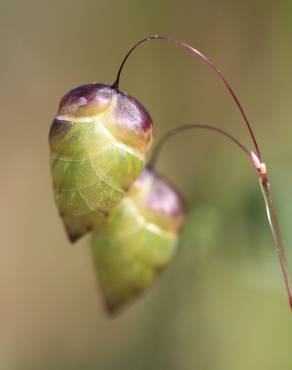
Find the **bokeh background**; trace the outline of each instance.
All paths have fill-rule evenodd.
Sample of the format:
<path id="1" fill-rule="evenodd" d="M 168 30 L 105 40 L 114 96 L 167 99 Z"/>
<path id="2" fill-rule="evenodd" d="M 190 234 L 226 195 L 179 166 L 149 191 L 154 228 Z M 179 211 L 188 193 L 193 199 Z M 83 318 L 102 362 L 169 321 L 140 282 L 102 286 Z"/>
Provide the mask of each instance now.
<path id="1" fill-rule="evenodd" d="M 288 254 L 292 255 L 292 171 L 291 127 L 292 115 L 292 46 L 292 6 L 290 1 L 239 0 L 235 1 L 179 0 L 116 1 L 88 0 L 0 0 L 0 92 L 1 112 L 0 161 L 1 170 L 0 245 L 0 370 L 92 370 L 192 370 L 292 370 L 292 320 L 256 176 L 247 160 L 238 149 L 223 138 L 204 131 L 181 134 L 168 145 L 159 160 L 158 169 L 176 184 L 188 201 L 189 215 L 181 239 L 179 252 L 171 265 L 149 293 L 114 318 L 109 318 L 102 307 L 86 238 L 72 248 L 67 240 L 53 200 L 49 167 L 48 130 L 61 96 L 68 90 L 81 84 L 93 81 L 111 83 L 124 54 L 135 41 L 153 33 L 173 36 L 186 41 L 206 52 L 222 69 L 237 91 L 252 121 L 267 162 Z M 176 125 L 196 122 L 214 124 L 228 130 L 251 147 L 251 143 L 240 117 L 220 82 L 205 65 L 180 48 L 160 41 L 144 45 L 133 54 L 122 75 L 121 88 L 144 103 L 153 116 L 157 138 Z"/>

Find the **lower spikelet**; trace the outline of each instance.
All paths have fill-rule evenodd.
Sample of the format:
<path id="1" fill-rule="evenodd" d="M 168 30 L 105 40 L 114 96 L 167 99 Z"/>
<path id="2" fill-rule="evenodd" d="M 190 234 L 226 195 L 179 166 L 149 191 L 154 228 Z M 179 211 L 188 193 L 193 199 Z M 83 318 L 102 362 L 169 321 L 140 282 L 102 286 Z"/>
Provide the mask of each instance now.
<path id="1" fill-rule="evenodd" d="M 173 188 L 163 179 L 152 172 L 145 170 L 131 188 L 128 194 L 115 209 L 97 233 L 93 233 L 92 240 L 92 250 L 98 278 L 106 307 L 110 313 L 115 312 L 152 285 L 159 273 L 167 266 L 174 255 L 177 245 L 179 232 L 184 220 L 184 208 L 181 199 Z"/>

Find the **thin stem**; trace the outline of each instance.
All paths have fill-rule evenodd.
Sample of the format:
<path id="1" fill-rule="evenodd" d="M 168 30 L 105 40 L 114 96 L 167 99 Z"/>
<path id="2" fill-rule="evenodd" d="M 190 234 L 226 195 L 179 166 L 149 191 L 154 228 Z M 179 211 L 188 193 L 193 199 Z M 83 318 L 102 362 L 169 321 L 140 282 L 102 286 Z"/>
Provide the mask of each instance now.
<path id="1" fill-rule="evenodd" d="M 124 58 L 122 62 L 118 71 L 116 79 L 111 88 L 118 90 L 119 86 L 120 79 L 121 73 L 126 62 L 128 58 L 137 47 L 141 44 L 147 41 L 156 40 L 160 40 L 170 42 L 178 45 L 188 50 L 197 56 L 205 63 L 210 66 L 224 84 L 230 94 L 236 105 L 239 110 L 242 117 L 248 130 L 254 145 L 257 155 L 262 163 L 262 156 L 254 133 L 248 118 L 235 92 L 218 67 L 204 54 L 198 50 L 186 43 L 172 38 L 156 35 L 152 35 L 141 40 L 136 43 L 129 51 Z"/>
<path id="2" fill-rule="evenodd" d="M 287 260 L 285 250 L 285 248 L 280 230 L 280 227 L 277 215 L 273 203 L 270 184 L 267 175 L 260 177 L 260 187 L 261 187 L 265 203 L 269 223 L 272 233 L 274 240 L 276 250 L 280 263 L 284 279 L 285 284 L 288 294 L 290 308 L 292 309 L 292 290 L 290 277 L 289 272 L 287 266 Z"/>
<path id="3" fill-rule="evenodd" d="M 227 132 L 215 126 L 208 125 L 202 124 L 189 124 L 180 126 L 168 131 L 158 142 L 155 147 L 153 151 L 150 159 L 147 166 L 150 169 L 154 167 L 161 152 L 165 145 L 171 138 L 179 133 L 187 130 L 196 129 L 203 129 L 215 132 L 220 134 L 232 141 L 234 143 L 252 160 L 251 153 L 240 141 Z"/>
<path id="4" fill-rule="evenodd" d="M 192 129 L 204 129 L 219 133 L 237 145 L 248 157 L 251 161 L 253 166 L 257 172 L 262 193 L 264 198 L 269 224 L 273 237 L 276 252 L 278 256 L 288 296 L 290 308 L 292 309 L 292 289 L 287 260 L 279 223 L 276 211 L 273 202 L 271 191 L 271 187 L 268 178 L 265 164 L 259 160 L 259 159 L 253 152 L 248 150 L 240 141 L 225 131 L 215 126 L 200 124 L 191 124 L 187 125 L 179 126 L 167 132 L 158 142 L 153 151 L 147 166 L 150 170 L 155 166 L 158 158 L 162 150 L 166 144 L 171 138 L 184 131 Z"/>
<path id="5" fill-rule="evenodd" d="M 173 43 L 185 48 L 197 56 L 212 69 L 223 83 L 231 96 L 241 115 L 244 121 L 252 140 L 256 153 L 250 152 L 236 139 L 224 131 L 214 127 L 210 127 L 207 129 L 219 132 L 233 141 L 248 155 L 257 171 L 263 193 L 268 215 L 269 223 L 274 239 L 276 251 L 278 255 L 286 287 L 288 294 L 290 306 L 292 310 L 292 291 L 289 273 L 287 266 L 287 259 L 285 253 L 285 249 L 282 238 L 279 224 L 276 212 L 273 204 L 269 181 L 267 176 L 265 164 L 250 122 L 241 104 L 237 95 L 218 67 L 203 53 L 191 46 L 181 41 L 169 37 L 165 37 L 157 35 L 153 35 L 138 41 L 129 51 L 124 58 L 118 71 L 116 79 L 112 86 L 114 89 L 118 90 L 121 73 L 127 60 L 134 50 L 141 44 L 147 41 L 154 40 L 161 40 Z M 154 151 L 152 158 L 150 161 L 149 166 L 153 166 L 160 151 L 164 144 L 164 138 Z M 185 129 L 183 127 L 182 130 L 177 129 L 175 132 L 179 132 Z M 202 125 L 197 125 L 197 128 L 203 128 Z M 170 138 L 174 133 L 172 134 L 168 133 Z M 169 139 L 166 137 L 165 141 Z"/>

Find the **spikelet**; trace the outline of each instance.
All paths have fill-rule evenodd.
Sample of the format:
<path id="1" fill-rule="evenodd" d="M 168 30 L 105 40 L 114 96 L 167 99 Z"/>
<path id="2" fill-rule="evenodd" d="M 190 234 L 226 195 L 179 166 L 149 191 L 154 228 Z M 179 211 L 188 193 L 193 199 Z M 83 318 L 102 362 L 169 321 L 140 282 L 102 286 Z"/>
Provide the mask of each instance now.
<path id="1" fill-rule="evenodd" d="M 151 170 L 145 169 L 141 176 L 132 186 L 128 194 L 114 210 L 103 226 L 99 233 L 93 233 L 92 240 L 92 249 L 97 275 L 107 309 L 112 313 L 150 286 L 158 275 L 170 261 L 174 254 L 177 246 L 179 233 L 185 218 L 184 204 L 181 198 L 172 186 L 163 178 Z"/>
<path id="2" fill-rule="evenodd" d="M 91 230 L 97 230 L 111 211 L 123 198 L 131 185 L 140 176 L 145 164 L 145 155 L 149 149 L 152 142 L 152 122 L 148 113 L 137 100 L 106 85 L 94 83 L 77 87 L 68 93 L 61 100 L 58 113 L 52 124 L 49 136 L 49 140 L 51 152 L 51 168 L 55 199 L 69 238 L 72 243 Z"/>

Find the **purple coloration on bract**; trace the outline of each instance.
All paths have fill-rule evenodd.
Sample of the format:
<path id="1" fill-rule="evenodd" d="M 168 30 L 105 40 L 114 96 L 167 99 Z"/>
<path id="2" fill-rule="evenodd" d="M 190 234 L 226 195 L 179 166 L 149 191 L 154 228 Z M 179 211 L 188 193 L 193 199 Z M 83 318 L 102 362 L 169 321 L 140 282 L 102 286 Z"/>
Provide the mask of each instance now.
<path id="1" fill-rule="evenodd" d="M 68 131 L 72 126 L 73 125 L 69 122 L 57 119 L 58 118 L 55 118 L 52 123 L 49 133 L 49 139 L 51 140 L 54 136 L 59 135 L 63 135 L 67 133 Z"/>
<path id="2" fill-rule="evenodd" d="M 88 106 L 103 106 L 110 102 L 115 93 L 117 97 L 117 103 L 113 112 L 114 119 L 118 126 L 126 130 L 140 132 L 149 133 L 152 128 L 152 121 L 150 116 L 146 109 L 134 98 L 126 94 L 116 90 L 106 84 L 96 83 L 82 85 L 69 91 L 61 100 L 59 106 L 59 112 L 72 108 L 72 112 L 76 112 L 80 108 Z"/>
<path id="3" fill-rule="evenodd" d="M 121 124 L 126 126 L 130 130 L 141 130 L 145 132 L 145 133 L 152 129 L 152 120 L 149 113 L 147 111 L 142 105 L 141 103 L 131 96 L 125 94 L 118 91 L 118 103 L 114 113 L 117 119 Z"/>
<path id="4" fill-rule="evenodd" d="M 139 187 L 139 182 L 143 183 L 143 182 L 152 177 L 151 190 L 146 195 L 145 202 L 145 206 L 150 210 L 174 219 L 183 218 L 185 214 L 185 205 L 182 197 L 177 191 L 167 180 L 157 173 L 152 170 L 145 169 L 140 177 L 136 182 Z"/>
<path id="5" fill-rule="evenodd" d="M 93 103 L 94 102 L 99 103 L 96 100 L 97 96 L 102 99 L 103 95 L 106 100 L 112 92 L 112 88 L 107 85 L 99 83 L 92 83 L 90 84 L 85 84 L 71 90 L 66 94 L 64 96 L 61 100 L 59 106 L 59 110 L 66 105 L 76 104 L 75 105 L 83 106 L 89 103 Z"/>

